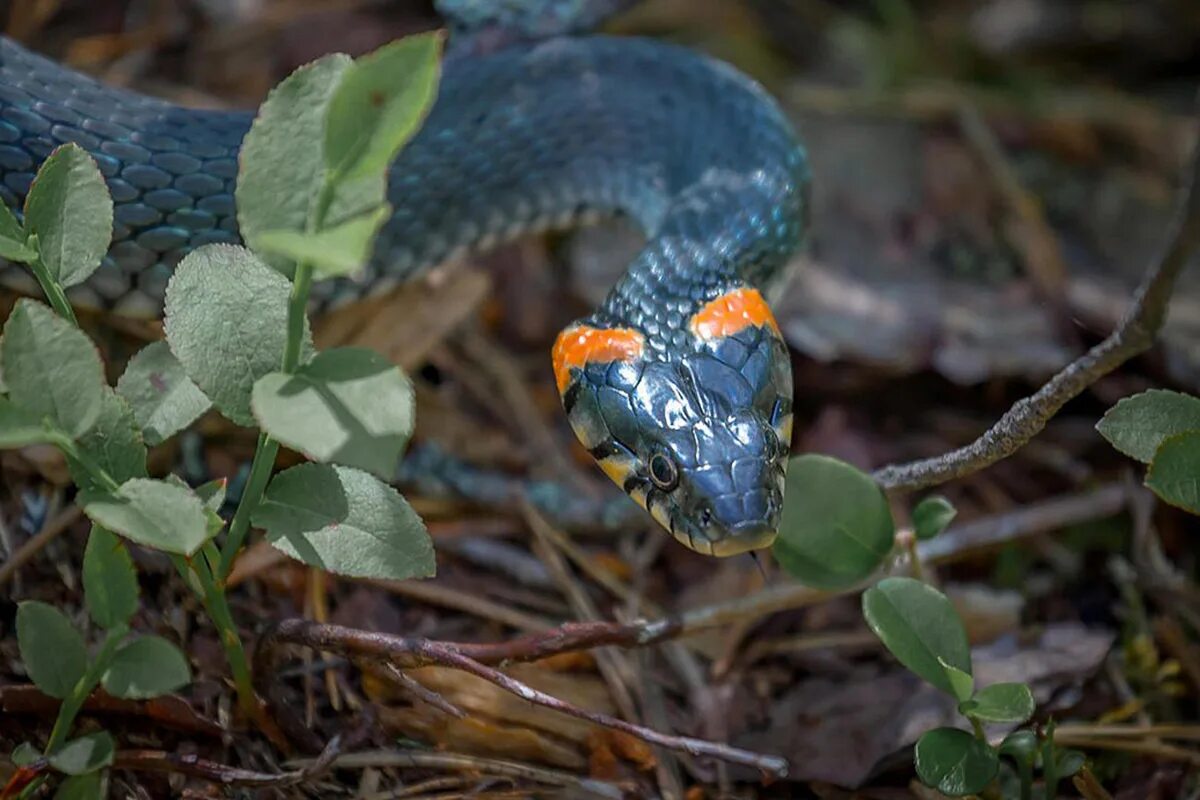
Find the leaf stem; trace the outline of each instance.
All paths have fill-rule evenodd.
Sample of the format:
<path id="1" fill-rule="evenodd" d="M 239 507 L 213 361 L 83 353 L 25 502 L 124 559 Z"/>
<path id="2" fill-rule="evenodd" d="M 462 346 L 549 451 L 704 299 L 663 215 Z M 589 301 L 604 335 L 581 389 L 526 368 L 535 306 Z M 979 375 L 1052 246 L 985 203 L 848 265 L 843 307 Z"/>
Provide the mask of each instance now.
<path id="1" fill-rule="evenodd" d="M 50 274 L 39 256 L 28 263 L 28 265 L 51 305 L 59 315 L 77 326 L 78 322 L 72 307 L 66 297 L 64 289 Z"/>
<path id="2" fill-rule="evenodd" d="M 276 456 L 280 445 L 264 432 L 260 432 L 248 480 L 230 526 L 229 532 L 221 551 L 220 566 L 216 576 L 223 582 L 231 570 L 234 559 L 244 543 L 247 534 L 249 530 L 252 513 L 259 503 L 269 480 Z"/>
<path id="3" fill-rule="evenodd" d="M 103 676 L 116 652 L 117 648 L 128 633 L 128 625 L 121 624 L 107 631 L 106 636 L 101 648 L 68 697 L 63 700 L 44 752 L 47 756 L 53 753 L 63 744 L 76 716 L 86 700 Z"/>

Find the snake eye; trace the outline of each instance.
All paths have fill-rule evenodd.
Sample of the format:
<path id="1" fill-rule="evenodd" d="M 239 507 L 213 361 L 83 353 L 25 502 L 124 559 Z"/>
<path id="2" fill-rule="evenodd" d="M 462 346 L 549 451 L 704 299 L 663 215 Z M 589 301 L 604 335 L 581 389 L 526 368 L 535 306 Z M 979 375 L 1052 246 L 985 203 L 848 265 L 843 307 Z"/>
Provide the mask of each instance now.
<path id="1" fill-rule="evenodd" d="M 661 453 L 655 453 L 649 461 L 649 473 L 652 481 L 661 490 L 668 491 L 674 488 L 678 482 L 678 471 L 674 462 L 668 455 Z"/>

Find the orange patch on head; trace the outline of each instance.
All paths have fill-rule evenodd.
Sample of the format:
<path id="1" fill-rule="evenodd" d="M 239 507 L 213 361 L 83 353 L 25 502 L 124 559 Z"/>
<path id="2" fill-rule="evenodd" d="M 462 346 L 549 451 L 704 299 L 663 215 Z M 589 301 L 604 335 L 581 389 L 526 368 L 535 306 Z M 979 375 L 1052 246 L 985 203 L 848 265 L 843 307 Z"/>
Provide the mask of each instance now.
<path id="1" fill-rule="evenodd" d="M 697 337 L 706 341 L 733 335 L 749 326 L 768 326 L 779 336 L 779 328 L 768 305 L 757 289 L 743 287 L 731 291 L 707 303 L 690 319 L 690 328 Z"/>
<path id="2" fill-rule="evenodd" d="M 579 369 L 592 362 L 604 363 L 633 360 L 642 356 L 645 343 L 644 336 L 639 332 L 630 328 L 601 329 L 588 326 L 575 326 L 561 332 L 553 346 L 552 358 L 556 381 L 560 394 L 564 392 L 570 383 L 572 368 Z"/>

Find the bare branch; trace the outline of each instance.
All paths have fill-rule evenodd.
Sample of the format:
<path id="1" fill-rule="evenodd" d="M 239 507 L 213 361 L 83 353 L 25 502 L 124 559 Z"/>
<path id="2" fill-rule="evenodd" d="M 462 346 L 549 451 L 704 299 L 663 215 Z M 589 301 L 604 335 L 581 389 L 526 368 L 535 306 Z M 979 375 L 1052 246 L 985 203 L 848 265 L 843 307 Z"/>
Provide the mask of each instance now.
<path id="1" fill-rule="evenodd" d="M 1200 147 L 1194 146 L 1190 171 L 1181 191 L 1178 209 L 1166 249 L 1146 274 L 1125 317 L 1111 335 L 1058 373 L 1034 394 L 1018 401 L 987 431 L 972 443 L 940 456 L 881 468 L 874 473 L 875 479 L 887 490 L 911 490 L 935 485 L 976 472 L 1013 454 L 1043 429 L 1048 422 L 1066 403 L 1080 394 L 1097 380 L 1151 347 L 1165 319 L 1168 304 L 1178 276 L 1200 243 Z"/>

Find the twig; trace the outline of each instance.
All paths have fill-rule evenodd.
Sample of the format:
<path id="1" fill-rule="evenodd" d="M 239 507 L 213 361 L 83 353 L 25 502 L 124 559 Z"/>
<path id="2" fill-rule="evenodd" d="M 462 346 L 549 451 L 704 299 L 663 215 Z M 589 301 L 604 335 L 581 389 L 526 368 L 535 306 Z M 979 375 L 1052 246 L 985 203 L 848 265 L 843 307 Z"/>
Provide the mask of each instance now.
<path id="1" fill-rule="evenodd" d="M 578 708 L 531 687 L 467 655 L 468 650 L 482 648 L 487 649 L 489 645 L 460 645 L 417 638 L 399 637 L 294 619 L 280 622 L 268 629 L 260 641 L 255 658 L 255 675 L 272 675 L 281 644 L 298 644 L 324 650 L 347 652 L 357 655 L 379 658 L 401 669 L 430 665 L 450 667 L 475 675 L 529 702 L 626 733 L 649 743 L 698 756 L 708 756 L 753 767 L 774 775 L 786 775 L 787 762 L 779 757 L 758 754 L 721 744 L 692 738 L 666 735 L 607 715 Z M 605 626 L 607 623 L 580 623 L 579 626 Z M 570 649 L 580 649 L 595 645 L 594 641 Z M 528 638 L 535 639 L 544 635 L 536 634 Z"/>
<path id="2" fill-rule="evenodd" d="M 625 795 L 617 785 L 592 779 L 582 778 L 569 773 L 528 765 L 518 762 L 450 753 L 400 750 L 378 750 L 345 754 L 333 761 L 334 769 L 402 768 L 447 769 L 526 780 L 550 785 L 576 788 L 603 797 L 620 799 Z M 312 760 L 297 760 L 286 765 L 295 768 L 304 768 L 311 764 Z"/>
<path id="3" fill-rule="evenodd" d="M 456 719 L 464 719 L 468 716 L 466 712 L 452 703 L 439 693 L 428 688 L 415 679 L 392 664 L 388 663 L 384 665 L 389 678 L 398 684 L 402 690 L 430 706 Z"/>
<path id="4" fill-rule="evenodd" d="M 226 731 L 215 722 L 201 716 L 182 698 L 172 695 L 167 695 L 147 700 L 130 700 L 113 697 L 102 690 L 96 690 L 83 702 L 82 711 L 88 714 L 130 716 L 149 719 L 170 729 L 184 732 L 193 736 L 222 737 Z M 47 695 L 31 685 L 0 686 L 0 717 L 24 714 L 53 717 L 58 711 L 62 701 Z"/>
<path id="5" fill-rule="evenodd" d="M 1151 347 L 1165 319 L 1167 307 L 1177 278 L 1200 242 L 1200 148 L 1194 146 L 1190 170 L 1183 187 L 1173 228 L 1164 252 L 1145 275 L 1131 307 L 1117 329 L 1109 337 L 1059 372 L 1034 394 L 1018 401 L 986 432 L 972 443 L 940 456 L 881 468 L 874 473 L 875 479 L 887 490 L 911 490 L 935 485 L 976 472 L 1011 455 L 1042 430 L 1050 419 L 1067 403 L 1100 378 Z"/>

